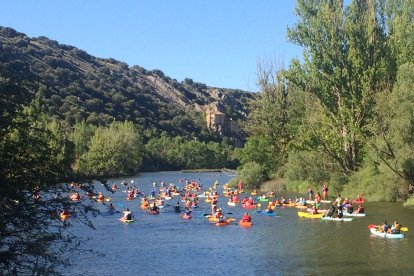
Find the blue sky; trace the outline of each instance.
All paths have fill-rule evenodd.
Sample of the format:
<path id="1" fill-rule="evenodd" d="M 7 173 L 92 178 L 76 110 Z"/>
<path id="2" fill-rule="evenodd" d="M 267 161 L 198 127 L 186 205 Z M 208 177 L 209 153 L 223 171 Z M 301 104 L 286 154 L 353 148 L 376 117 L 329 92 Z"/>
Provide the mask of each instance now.
<path id="1" fill-rule="evenodd" d="M 160 68 L 166 75 L 181 81 L 187 77 L 210 86 L 257 91 L 257 61 L 267 61 L 282 62 L 286 68 L 291 58 L 301 56 L 300 48 L 287 42 L 286 33 L 287 26 L 292 26 L 296 19 L 294 12 L 295 1 L 263 0 L 259 1 L 247 0 L 122 0 L 69 0 L 65 1 L 47 0 L 0 0 L 0 25 L 10 27 L 31 37 L 44 36 L 62 43 L 78 47 L 97 57 L 112 58 L 126 62 L 129 66 L 138 65 L 150 70 Z"/>

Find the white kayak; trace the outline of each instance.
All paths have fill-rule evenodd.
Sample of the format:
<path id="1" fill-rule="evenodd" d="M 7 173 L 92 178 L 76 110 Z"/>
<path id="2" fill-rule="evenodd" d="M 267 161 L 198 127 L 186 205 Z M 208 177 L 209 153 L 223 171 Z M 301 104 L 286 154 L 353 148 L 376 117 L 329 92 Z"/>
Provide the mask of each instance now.
<path id="1" fill-rule="evenodd" d="M 343 215 L 347 217 L 365 217 L 366 215 L 366 213 L 350 213 L 344 212 Z"/>
<path id="2" fill-rule="evenodd" d="M 332 200 L 322 200 L 319 202 L 324 203 L 332 203 Z"/>
<path id="3" fill-rule="evenodd" d="M 370 228 L 370 232 L 374 235 L 379 237 L 388 238 L 403 238 L 405 237 L 404 234 L 393 234 L 376 231 L 378 230 L 375 228 Z"/>
<path id="4" fill-rule="evenodd" d="M 333 221 L 343 221 L 348 222 L 353 220 L 353 218 L 342 218 L 334 217 L 334 218 L 332 217 L 325 216 L 321 217 L 322 220 Z"/>
<path id="5" fill-rule="evenodd" d="M 325 213 L 329 210 L 323 209 L 317 209 L 318 211 L 318 213 Z M 307 210 L 306 208 L 307 212 L 311 212 L 315 209 L 311 208 L 307 208 Z"/>

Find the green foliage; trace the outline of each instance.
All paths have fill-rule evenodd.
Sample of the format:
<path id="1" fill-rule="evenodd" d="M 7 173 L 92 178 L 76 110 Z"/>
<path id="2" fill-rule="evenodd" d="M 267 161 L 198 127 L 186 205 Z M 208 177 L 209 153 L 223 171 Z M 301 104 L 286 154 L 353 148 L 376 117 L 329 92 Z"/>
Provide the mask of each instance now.
<path id="1" fill-rule="evenodd" d="M 243 128 L 249 135 L 244 147 L 239 153 L 240 160 L 242 164 L 246 164 L 250 162 L 256 162 L 262 166 L 266 176 L 275 175 L 283 176 L 280 170 L 287 159 L 290 141 L 294 138 L 303 115 L 303 109 L 302 102 L 303 94 L 292 87 L 287 85 L 283 79 L 277 79 L 280 72 L 275 72 L 272 68 L 268 69 L 260 68 L 260 73 L 259 82 L 261 90 L 260 94 L 250 103 L 251 112 Z"/>
<path id="2" fill-rule="evenodd" d="M 398 77 L 392 93 L 385 93 L 378 96 L 377 116 L 371 125 L 373 131 L 376 135 L 372 140 L 371 147 L 377 159 L 385 164 L 403 181 L 410 185 L 410 189 L 404 197 L 405 198 L 413 191 L 414 187 L 414 115 L 414 86 L 413 82 L 414 76 L 414 63 L 408 63 L 401 66 L 398 73 Z"/>
<path id="3" fill-rule="evenodd" d="M 358 194 L 363 194 L 366 199 L 370 201 L 395 201 L 399 196 L 399 190 L 401 186 L 401 180 L 384 165 L 377 165 L 372 162 L 367 160 L 362 168 L 349 177 L 349 183 L 343 187 L 342 195 L 351 198 L 356 198 Z"/>
<path id="4" fill-rule="evenodd" d="M 296 181 L 308 181 L 312 183 L 316 183 L 321 184 L 329 179 L 330 179 L 330 172 L 334 170 L 332 166 L 332 160 L 324 154 L 313 151 L 301 151 L 299 152 L 291 152 L 289 156 L 288 160 L 284 167 L 285 171 L 285 175 L 289 182 Z"/>
<path id="5" fill-rule="evenodd" d="M 255 162 L 250 162 L 245 164 L 240 168 L 238 170 L 238 175 L 241 180 L 243 180 L 245 188 L 247 189 L 260 188 L 260 186 L 265 179 L 265 174 L 263 169 L 261 165 Z"/>
<path id="6" fill-rule="evenodd" d="M 403 205 L 404 207 L 408 207 L 413 208 L 414 206 L 414 196 L 410 196 L 410 197 L 406 199 Z"/>
<path id="7" fill-rule="evenodd" d="M 98 127 L 91 139 L 88 150 L 81 158 L 79 166 L 80 172 L 88 176 L 97 177 L 103 177 L 123 175 L 130 175 L 137 172 L 141 164 L 143 156 L 143 149 L 141 137 L 137 134 L 137 130 L 131 122 L 115 122 L 107 127 Z"/>
<path id="8" fill-rule="evenodd" d="M 302 146 L 307 149 L 322 150 L 334 159 L 344 174 L 348 174 L 358 169 L 363 159 L 365 138 L 371 136 L 366 127 L 373 114 L 376 94 L 389 86 L 395 73 L 388 65 L 394 61 L 388 47 L 383 6 L 377 1 L 353 1 L 347 6 L 343 6 L 342 1 L 321 1 L 299 0 L 297 6 L 296 11 L 299 17 L 297 25 L 292 28 L 288 29 L 288 36 L 292 42 L 304 47 L 304 61 L 302 65 L 297 59 L 291 63 L 289 71 L 284 75 L 293 83 L 311 95 L 307 100 L 306 105 L 308 119 L 302 129 L 308 139 Z"/>
<path id="9" fill-rule="evenodd" d="M 55 184 L 72 175 L 70 166 L 73 161 L 73 145 L 66 139 L 64 129 L 58 122 L 51 120 L 42 112 L 40 101 L 34 101 L 31 105 L 23 108 L 17 106 L 10 120 L 1 128 L 0 153 L 0 211 L 0 274 L 5 275 L 38 275 L 53 274 L 56 266 L 66 264 L 66 259 L 61 256 L 61 250 L 73 249 L 75 244 L 70 243 L 73 237 L 70 233 L 65 230 L 66 226 L 61 224 L 58 218 L 50 216 L 55 212 L 70 207 L 71 211 L 77 213 L 80 222 L 84 220 L 84 211 L 91 211 L 90 207 L 79 204 L 74 205 L 69 202 L 69 198 L 62 198 L 61 195 L 67 191 L 64 186 Z M 34 200 L 34 190 L 40 190 L 44 196 L 39 200 Z"/>
<path id="10" fill-rule="evenodd" d="M 315 189 L 315 184 L 314 186 L 311 182 L 305 181 L 287 181 L 286 185 L 285 186 L 287 191 L 296 192 L 298 193 L 305 194 L 310 186 L 311 187 L 314 189 Z"/>
<path id="11" fill-rule="evenodd" d="M 143 169 L 146 170 L 162 170 L 171 169 L 175 170 L 188 169 L 198 169 L 202 168 L 207 169 L 220 169 L 226 167 L 231 167 L 235 162 L 234 158 L 233 147 L 224 143 L 208 142 L 208 143 L 195 140 L 185 140 L 180 137 L 171 138 L 165 132 L 158 138 L 150 139 L 145 146 L 146 156 Z"/>

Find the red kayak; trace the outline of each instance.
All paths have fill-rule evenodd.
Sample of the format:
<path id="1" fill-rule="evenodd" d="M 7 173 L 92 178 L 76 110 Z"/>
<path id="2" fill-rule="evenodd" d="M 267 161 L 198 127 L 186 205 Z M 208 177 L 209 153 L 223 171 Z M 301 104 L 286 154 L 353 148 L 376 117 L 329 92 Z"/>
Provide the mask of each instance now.
<path id="1" fill-rule="evenodd" d="M 364 204 L 365 202 L 365 200 L 358 200 L 356 199 L 351 202 L 354 204 Z"/>
<path id="2" fill-rule="evenodd" d="M 157 215 L 159 214 L 159 211 L 151 210 L 150 209 L 150 214 Z"/>
<path id="3" fill-rule="evenodd" d="M 248 209 L 252 209 L 256 207 L 255 205 L 245 204 L 243 204 L 242 207 Z"/>

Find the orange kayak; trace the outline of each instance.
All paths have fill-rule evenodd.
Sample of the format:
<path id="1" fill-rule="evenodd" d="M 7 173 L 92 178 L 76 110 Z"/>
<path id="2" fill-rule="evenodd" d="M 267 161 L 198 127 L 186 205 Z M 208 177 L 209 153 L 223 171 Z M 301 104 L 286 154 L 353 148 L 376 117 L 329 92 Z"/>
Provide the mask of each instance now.
<path id="1" fill-rule="evenodd" d="M 241 226 L 247 228 L 252 226 L 252 222 L 245 221 L 241 221 L 240 219 L 239 224 Z"/>
<path id="2" fill-rule="evenodd" d="M 217 222 L 214 224 L 217 226 L 225 226 L 230 224 L 232 222 L 229 220 L 225 220 L 227 221 Z"/>

